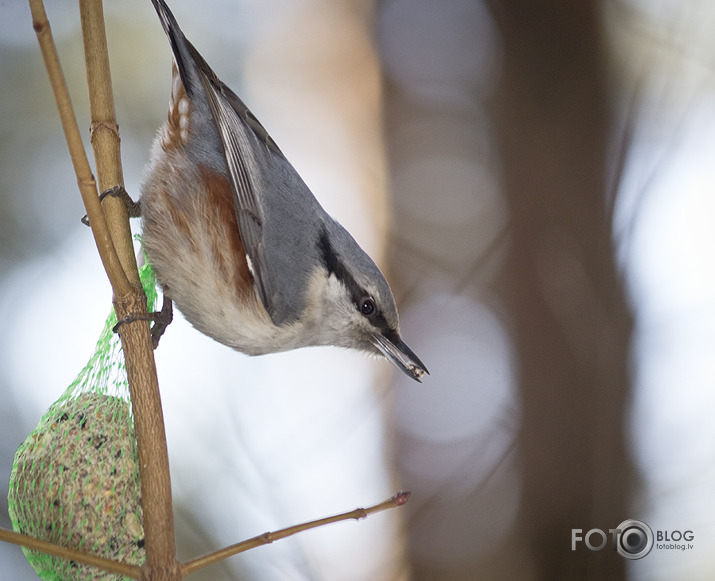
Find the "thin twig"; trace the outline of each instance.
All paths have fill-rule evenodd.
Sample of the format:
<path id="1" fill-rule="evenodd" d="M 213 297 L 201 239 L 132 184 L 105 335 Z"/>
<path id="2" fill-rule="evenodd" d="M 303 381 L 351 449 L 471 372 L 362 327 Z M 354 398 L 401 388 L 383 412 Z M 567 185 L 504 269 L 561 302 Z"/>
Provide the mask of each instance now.
<path id="1" fill-rule="evenodd" d="M 141 320 L 119 327 L 125 361 L 133 411 L 139 461 L 146 552 L 145 575 L 151 579 L 179 579 L 176 555 L 171 485 L 165 429 L 157 376 L 148 324 L 146 320 Z M 92 139 L 100 185 L 108 187 L 120 184 L 122 180 L 118 127 L 115 116 L 103 13 L 101 0 L 79 0 L 90 100 Z M 134 292 L 121 296 L 115 290 L 114 305 L 118 320 L 122 320 L 126 315 L 146 315 L 146 300 L 139 281 L 126 208 L 122 202 L 115 200 L 105 208 L 111 216 L 112 236 L 122 253 L 121 259 L 134 285 Z"/>
<path id="2" fill-rule="evenodd" d="M 110 573 L 114 573 L 135 579 L 141 579 L 142 572 L 140 567 L 104 558 L 44 541 L 19 533 L 6 530 L 0 528 L 0 540 L 49 554 L 58 557 L 72 560 L 81 564 L 99 568 Z"/>
<path id="3" fill-rule="evenodd" d="M 184 576 L 188 575 L 208 566 L 245 551 L 291 536 L 300 532 L 333 523 L 352 519 L 359 520 L 377 512 L 402 506 L 408 501 L 411 493 L 407 491 L 397 492 L 388 500 L 367 508 L 359 508 L 349 512 L 304 523 L 272 532 L 268 532 L 185 563 L 180 567 Z"/>
<path id="4" fill-rule="evenodd" d="M 107 227 L 98 197 L 97 188 L 82 142 L 76 118 L 73 111 L 70 97 L 60 64 L 52 34 L 42 0 L 29 0 L 33 21 L 33 27 L 36 33 L 56 101 L 60 118 L 77 179 L 80 191 L 87 215 L 92 225 L 92 232 L 104 267 L 116 294 L 125 295 L 131 291 L 131 286 L 119 260 Z"/>
<path id="5" fill-rule="evenodd" d="M 121 334 L 133 407 L 139 454 L 147 557 L 146 570 L 148 577 L 165 578 L 178 578 L 174 573 L 179 570 L 175 555 L 174 532 L 168 460 L 163 419 L 148 324 L 145 320 L 121 326 Z M 126 214 L 113 222 L 114 232 L 110 233 L 97 193 L 97 187 L 86 156 L 42 0 L 30 0 L 33 23 L 46 64 L 82 197 L 101 258 L 114 292 L 114 304 L 118 319 L 128 314 L 146 312 L 146 300 L 138 281 Z M 100 173 L 100 184 L 121 184 L 122 177 L 108 63 L 103 14 L 100 0 L 81 0 L 80 5 L 84 34 L 94 134 L 92 139 Z M 115 128 L 114 135 L 107 138 L 101 128 Z M 113 240 L 120 244 L 123 260 L 119 258 Z"/>
<path id="6" fill-rule="evenodd" d="M 101 0 L 80 0 L 79 5 L 83 37 L 91 123 L 90 130 L 91 143 L 93 148 L 99 191 L 105 191 L 115 186 L 123 185 L 123 174 L 121 160 L 119 129 L 116 119 L 102 5 Z M 116 197 L 106 196 L 102 203 L 109 230 L 124 271 L 134 286 L 140 289 L 140 284 L 126 202 Z"/>

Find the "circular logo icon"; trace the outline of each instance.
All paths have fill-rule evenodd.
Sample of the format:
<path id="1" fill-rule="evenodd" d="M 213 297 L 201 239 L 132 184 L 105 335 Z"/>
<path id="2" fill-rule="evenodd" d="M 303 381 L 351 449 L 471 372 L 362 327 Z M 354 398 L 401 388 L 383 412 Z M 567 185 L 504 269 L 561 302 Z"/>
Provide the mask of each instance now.
<path id="1" fill-rule="evenodd" d="M 623 557 L 629 559 L 640 559 L 649 554 L 653 547 L 654 541 L 654 536 L 650 527 L 645 522 L 629 519 L 622 522 L 618 527 L 620 533 L 618 537 L 617 548 L 617 552 Z"/>

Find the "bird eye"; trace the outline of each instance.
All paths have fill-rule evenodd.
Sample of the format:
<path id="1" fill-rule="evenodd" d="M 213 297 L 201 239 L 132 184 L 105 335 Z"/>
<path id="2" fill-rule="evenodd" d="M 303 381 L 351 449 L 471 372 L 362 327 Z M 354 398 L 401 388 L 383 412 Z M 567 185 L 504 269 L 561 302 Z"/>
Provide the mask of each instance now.
<path id="1" fill-rule="evenodd" d="M 369 317 L 375 312 L 376 308 L 375 303 L 373 298 L 367 297 L 360 302 L 360 312 L 365 316 Z"/>

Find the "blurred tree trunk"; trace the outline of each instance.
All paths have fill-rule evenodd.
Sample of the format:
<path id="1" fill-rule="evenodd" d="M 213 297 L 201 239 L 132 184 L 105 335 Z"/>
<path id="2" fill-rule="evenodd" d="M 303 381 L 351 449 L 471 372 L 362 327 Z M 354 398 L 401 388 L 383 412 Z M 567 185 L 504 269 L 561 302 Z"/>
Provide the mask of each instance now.
<path id="1" fill-rule="evenodd" d="M 545 0 L 525 4 L 514 0 L 494 0 L 491 5 L 503 38 L 504 60 L 502 83 L 497 99 L 497 136 L 501 143 L 505 194 L 511 215 L 511 242 L 504 283 L 518 353 L 522 410 L 521 452 L 524 472 L 521 523 L 538 579 L 559 580 L 624 579 L 626 561 L 608 547 L 600 552 L 589 551 L 583 543 L 571 552 L 571 528 L 614 528 L 627 517 L 628 466 L 624 443 L 624 405 L 630 388 L 627 367 L 631 319 L 615 262 L 606 189 L 606 151 L 611 124 L 598 3 Z"/>

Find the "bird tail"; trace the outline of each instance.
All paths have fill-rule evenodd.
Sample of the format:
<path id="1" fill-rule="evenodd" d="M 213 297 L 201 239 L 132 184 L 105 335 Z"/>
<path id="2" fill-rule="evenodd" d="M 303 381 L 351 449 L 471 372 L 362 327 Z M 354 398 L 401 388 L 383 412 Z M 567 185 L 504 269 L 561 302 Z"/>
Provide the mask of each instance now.
<path id="1" fill-rule="evenodd" d="M 151 0 L 158 15 L 163 28 L 169 40 L 173 55 L 183 84 L 189 97 L 193 97 L 196 91 L 202 90 L 202 74 L 215 79 L 215 75 L 203 58 L 185 36 L 171 11 L 164 0 Z"/>

